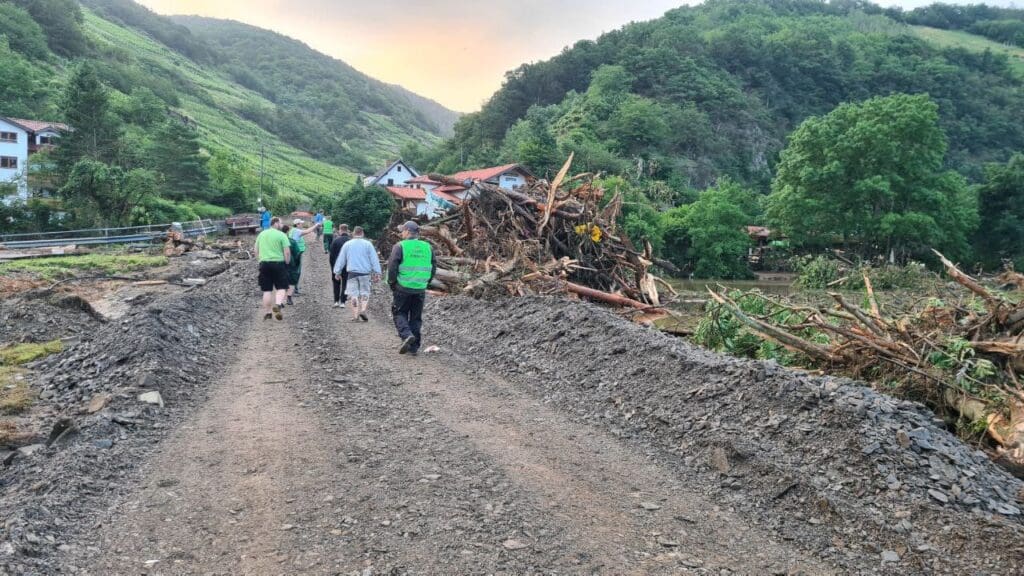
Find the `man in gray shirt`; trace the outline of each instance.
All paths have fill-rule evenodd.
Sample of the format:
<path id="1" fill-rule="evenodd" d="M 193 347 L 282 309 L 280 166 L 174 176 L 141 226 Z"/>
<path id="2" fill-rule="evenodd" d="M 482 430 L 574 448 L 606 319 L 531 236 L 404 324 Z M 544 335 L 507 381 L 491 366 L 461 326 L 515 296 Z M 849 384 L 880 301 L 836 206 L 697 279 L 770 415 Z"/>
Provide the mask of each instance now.
<path id="1" fill-rule="evenodd" d="M 345 288 L 345 294 L 348 298 L 347 302 L 353 314 L 353 322 L 368 321 L 367 312 L 371 290 L 371 281 L 380 281 L 382 269 L 376 250 L 371 242 L 365 239 L 363 228 L 358 226 L 353 229 L 353 238 L 345 243 L 338 256 L 333 269 L 336 279 L 340 280 L 342 272 L 347 272 L 347 280 Z"/>

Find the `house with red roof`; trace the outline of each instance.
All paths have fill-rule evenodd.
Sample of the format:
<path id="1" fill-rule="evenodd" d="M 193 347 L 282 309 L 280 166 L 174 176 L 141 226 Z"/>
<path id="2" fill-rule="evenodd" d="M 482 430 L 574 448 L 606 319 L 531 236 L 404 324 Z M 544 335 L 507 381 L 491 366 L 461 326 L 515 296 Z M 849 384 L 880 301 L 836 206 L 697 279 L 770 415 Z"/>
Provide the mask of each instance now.
<path id="1" fill-rule="evenodd" d="M 387 186 L 386 188 L 398 205 L 401 210 L 421 215 L 427 214 L 432 217 L 433 213 L 426 199 L 426 191 L 419 188 L 404 186 Z"/>
<path id="2" fill-rule="evenodd" d="M 63 134 L 71 131 L 68 126 L 60 123 L 0 117 L 0 183 L 15 183 L 17 192 L 16 197 L 24 200 L 28 199 L 29 193 L 27 176 L 30 156 L 39 151 L 52 148 Z M 5 197 L 4 202 L 10 202 L 9 198 Z"/>
<path id="3" fill-rule="evenodd" d="M 451 178 L 463 182 L 483 182 L 497 186 L 504 189 L 513 190 L 525 186 L 535 178 L 526 168 L 517 163 L 465 171 L 452 174 Z"/>
<path id="4" fill-rule="evenodd" d="M 428 175 L 419 175 L 409 178 L 400 186 L 385 186 L 400 207 L 408 211 L 414 211 L 418 215 L 426 215 L 430 217 L 460 205 L 467 197 L 473 184 L 477 182 L 483 182 L 511 190 L 527 185 L 534 177 L 527 169 L 518 164 L 508 164 L 500 166 L 464 171 L 451 175 L 447 181 L 456 180 L 462 184 L 447 184 L 433 180 Z"/>

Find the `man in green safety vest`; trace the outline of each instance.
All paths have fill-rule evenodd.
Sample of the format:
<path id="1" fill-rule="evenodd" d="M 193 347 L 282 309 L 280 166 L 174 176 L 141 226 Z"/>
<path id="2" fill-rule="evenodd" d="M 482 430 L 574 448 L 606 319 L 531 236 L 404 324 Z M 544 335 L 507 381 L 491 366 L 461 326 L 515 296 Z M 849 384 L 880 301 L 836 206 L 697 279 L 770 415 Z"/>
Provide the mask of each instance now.
<path id="1" fill-rule="evenodd" d="M 416 222 L 408 221 L 399 227 L 403 240 L 393 247 L 387 266 L 388 282 L 393 294 L 392 316 L 402 342 L 399 353 L 415 356 L 418 352 L 421 342 L 422 313 L 425 301 L 425 293 L 436 271 L 436 264 L 430 243 L 419 239 L 419 227 Z"/>
<path id="2" fill-rule="evenodd" d="M 334 229 L 334 224 L 332 219 L 330 216 L 326 216 L 322 222 L 323 244 L 325 253 L 330 254 L 330 247 L 333 241 Z"/>

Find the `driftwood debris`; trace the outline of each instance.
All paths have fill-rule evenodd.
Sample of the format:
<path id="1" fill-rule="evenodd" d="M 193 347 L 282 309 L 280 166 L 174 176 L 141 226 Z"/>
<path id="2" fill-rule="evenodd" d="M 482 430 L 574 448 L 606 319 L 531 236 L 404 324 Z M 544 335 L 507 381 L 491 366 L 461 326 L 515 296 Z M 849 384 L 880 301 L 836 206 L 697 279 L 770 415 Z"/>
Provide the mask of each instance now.
<path id="1" fill-rule="evenodd" d="M 869 281 L 866 285 L 868 309 L 864 309 L 836 293 L 829 293 L 836 306 L 813 308 L 795 306 L 754 293 L 743 294 L 766 299 L 770 313 L 756 316 L 743 311 L 737 294 L 724 289 L 709 294 L 719 307 L 754 332 L 810 359 L 808 364 L 836 373 L 904 383 L 916 392 L 915 396 L 984 428 L 996 446 L 997 460 L 1018 476 L 1024 477 L 1024 384 L 1019 375 L 1024 369 L 1024 302 L 1015 302 L 987 288 L 940 254 L 936 253 L 950 277 L 969 292 L 974 305 L 931 305 L 890 317 L 883 315 Z"/>
<path id="2" fill-rule="evenodd" d="M 420 221 L 421 237 L 432 244 L 439 264 L 433 288 L 450 293 L 467 293 L 478 296 L 493 294 L 570 294 L 633 311 L 633 316 L 644 321 L 669 313 L 663 307 L 667 299 L 657 287 L 667 285 L 652 274 L 650 269 L 655 265 L 671 270 L 671 264 L 654 258 L 648 245 L 638 250 L 616 227 L 622 203 L 617 196 L 601 207 L 605 193 L 588 173 L 568 178 L 571 156 L 553 181 L 533 180 L 522 188 L 510 190 L 480 181 L 460 181 L 438 174 L 428 175 L 435 182 L 466 188 L 465 200 L 442 216 L 430 220 L 400 211 L 394 213 L 388 234 L 381 240 L 380 247 L 385 254 L 398 239 L 396 227 L 407 219 Z"/>

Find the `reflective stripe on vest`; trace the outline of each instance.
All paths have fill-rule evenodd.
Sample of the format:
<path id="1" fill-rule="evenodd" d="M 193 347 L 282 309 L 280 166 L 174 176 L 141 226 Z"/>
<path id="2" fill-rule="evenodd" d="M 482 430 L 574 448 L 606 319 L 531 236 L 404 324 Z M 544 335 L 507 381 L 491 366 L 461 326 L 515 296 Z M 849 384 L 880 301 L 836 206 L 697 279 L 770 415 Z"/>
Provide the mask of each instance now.
<path id="1" fill-rule="evenodd" d="M 400 243 L 402 249 L 403 257 L 398 269 L 397 281 L 400 286 L 413 290 L 424 290 L 428 287 L 432 269 L 432 257 L 430 244 L 421 240 L 405 240 Z"/>

